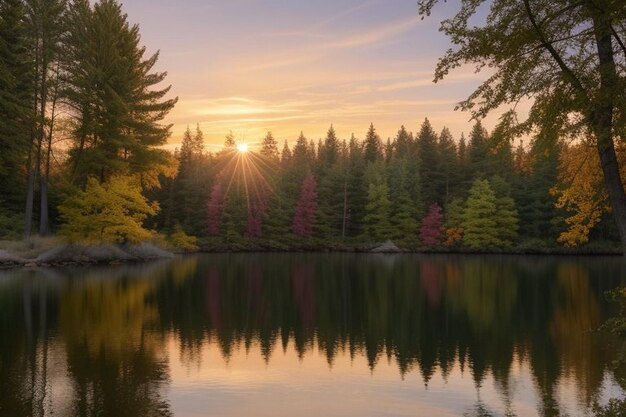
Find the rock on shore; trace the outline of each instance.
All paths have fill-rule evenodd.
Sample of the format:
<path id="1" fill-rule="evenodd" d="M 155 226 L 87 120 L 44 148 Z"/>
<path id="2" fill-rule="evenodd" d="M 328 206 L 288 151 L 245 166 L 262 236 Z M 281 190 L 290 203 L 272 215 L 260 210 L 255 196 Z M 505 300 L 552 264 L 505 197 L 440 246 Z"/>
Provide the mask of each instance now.
<path id="1" fill-rule="evenodd" d="M 371 250 L 372 253 L 400 253 L 403 251 L 392 242 L 391 240 L 387 241 L 381 245 Z"/>
<path id="2" fill-rule="evenodd" d="M 4 250 L 0 250 L 0 267 L 7 268 L 25 266 L 29 267 L 42 266 L 49 266 L 116 263 L 153 260 L 158 259 L 173 258 L 175 255 L 150 243 L 142 243 L 137 245 L 123 244 L 125 245 L 102 244 L 95 245 L 61 244 L 44 251 L 34 258 L 21 257 Z"/>

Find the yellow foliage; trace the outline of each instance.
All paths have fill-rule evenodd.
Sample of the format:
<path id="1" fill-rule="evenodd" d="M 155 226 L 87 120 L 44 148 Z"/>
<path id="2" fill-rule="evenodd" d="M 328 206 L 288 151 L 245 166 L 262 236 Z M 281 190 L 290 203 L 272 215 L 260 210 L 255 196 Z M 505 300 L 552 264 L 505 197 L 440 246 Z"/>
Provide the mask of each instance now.
<path id="1" fill-rule="evenodd" d="M 556 208 L 562 208 L 573 214 L 564 220 L 569 228 L 559 236 L 558 241 L 569 247 L 577 246 L 588 242 L 590 230 L 599 222 L 603 212 L 610 209 L 608 198 L 605 188 L 598 154 L 595 148 L 585 143 L 579 143 L 564 149 L 561 158 L 559 173 L 559 181 L 566 186 L 552 188 L 552 192 L 557 198 Z"/>
<path id="2" fill-rule="evenodd" d="M 195 251 L 199 249 L 197 245 L 197 237 L 188 235 L 178 226 L 175 231 L 169 236 L 169 243 L 176 248 L 186 251 Z"/>
<path id="3" fill-rule="evenodd" d="M 148 170 L 146 170 L 140 174 L 140 179 L 142 187 L 146 189 L 160 188 L 160 182 L 159 177 L 162 175 L 168 178 L 173 178 L 178 171 L 178 161 L 170 152 L 162 151 L 160 155 L 162 159 L 160 162 L 153 163 Z"/>
<path id="4" fill-rule="evenodd" d="M 78 241 L 90 243 L 118 243 L 129 242 L 136 243 L 152 238 L 151 232 L 143 227 L 143 221 L 149 216 L 157 214 L 159 209 L 158 204 L 148 202 L 142 194 L 137 179 L 126 176 L 116 176 L 101 184 L 94 178 L 89 179 L 85 191 L 79 191 L 66 200 L 58 207 L 63 223 L 60 233 L 71 241 Z"/>

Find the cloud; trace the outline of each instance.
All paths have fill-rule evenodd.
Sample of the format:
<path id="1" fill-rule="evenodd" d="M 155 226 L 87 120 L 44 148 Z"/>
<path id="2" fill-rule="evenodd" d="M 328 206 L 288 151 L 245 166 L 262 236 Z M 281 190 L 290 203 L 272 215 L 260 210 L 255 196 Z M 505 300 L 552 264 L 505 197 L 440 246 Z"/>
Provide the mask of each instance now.
<path id="1" fill-rule="evenodd" d="M 323 47 L 325 48 L 342 49 L 364 46 L 373 46 L 410 30 L 416 26 L 419 20 L 416 16 L 405 19 L 391 22 L 386 25 L 376 28 L 372 30 L 368 30 L 328 44 Z"/>

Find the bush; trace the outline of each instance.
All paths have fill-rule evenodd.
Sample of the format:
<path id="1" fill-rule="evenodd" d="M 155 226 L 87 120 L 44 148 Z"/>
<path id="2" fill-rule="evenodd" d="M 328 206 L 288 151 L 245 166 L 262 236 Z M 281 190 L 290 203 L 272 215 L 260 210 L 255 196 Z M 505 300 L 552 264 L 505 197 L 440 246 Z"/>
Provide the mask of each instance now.
<path id="1" fill-rule="evenodd" d="M 168 241 L 174 248 L 189 252 L 197 251 L 199 249 L 198 244 L 198 239 L 194 236 L 187 235 L 178 225 L 174 232 L 169 235 Z"/>

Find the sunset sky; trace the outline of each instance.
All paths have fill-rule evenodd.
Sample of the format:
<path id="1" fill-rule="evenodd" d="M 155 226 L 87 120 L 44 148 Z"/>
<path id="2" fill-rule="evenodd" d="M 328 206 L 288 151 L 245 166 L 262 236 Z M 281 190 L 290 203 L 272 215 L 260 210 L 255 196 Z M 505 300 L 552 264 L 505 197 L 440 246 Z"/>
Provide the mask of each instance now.
<path id="1" fill-rule="evenodd" d="M 415 0 L 319 0 L 303 1 L 281 0 L 127 0 L 123 5 L 131 22 L 140 24 L 143 41 L 150 52 L 160 49 L 161 53 L 158 69 L 169 71 L 168 82 L 173 85 L 173 94 L 179 97 L 179 103 L 168 119 L 174 126 L 171 144 L 175 146 L 185 128 L 200 123 L 209 144 L 222 144 L 224 135 L 232 129 L 237 139 L 253 143 L 259 141 L 270 129 L 281 143 L 287 138 L 293 144 L 301 129 L 310 140 L 323 137 L 330 124 L 334 124 L 340 138 L 349 138 L 353 131 L 358 138 L 363 138 L 371 121 L 383 139 L 394 136 L 403 123 L 410 131 L 416 131 L 427 116 L 437 130 L 447 125 L 456 137 L 470 129 L 469 114 L 453 111 L 455 103 L 466 97 L 484 76 L 474 74 L 470 68 L 454 72 L 444 82 L 432 84 L 435 62 L 451 44 L 438 30 L 440 20 L 453 14 L 458 6 L 454 1 L 439 6 L 430 18 L 420 21 Z M 486 122 L 487 127 L 493 127 L 494 117 Z"/>

